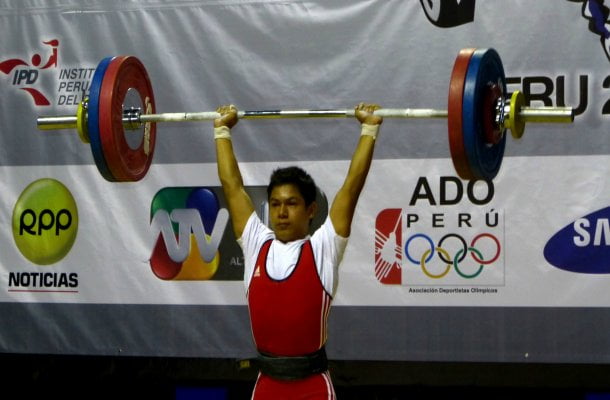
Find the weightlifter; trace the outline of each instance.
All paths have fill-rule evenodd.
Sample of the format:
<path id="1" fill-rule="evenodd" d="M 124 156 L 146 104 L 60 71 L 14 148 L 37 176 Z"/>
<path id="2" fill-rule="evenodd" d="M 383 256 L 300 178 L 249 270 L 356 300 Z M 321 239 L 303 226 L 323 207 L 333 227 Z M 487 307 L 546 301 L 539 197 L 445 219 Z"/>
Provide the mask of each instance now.
<path id="1" fill-rule="evenodd" d="M 316 186 L 312 178 L 298 166 L 273 170 L 267 190 L 268 195 L 270 228 L 265 225 L 257 215 L 252 202 L 245 190 L 240 170 L 232 147 L 231 130 L 238 120 L 236 108 L 232 105 L 219 107 L 217 111 L 221 116 L 214 120 L 214 134 L 216 146 L 218 172 L 228 207 L 235 235 L 244 253 L 245 265 L 244 277 L 254 341 L 258 351 L 259 372 L 252 398 L 256 400 L 265 399 L 332 399 L 336 397 L 328 369 L 325 347 L 327 336 L 327 320 L 332 299 L 337 288 L 338 270 L 350 233 L 353 215 L 371 164 L 376 138 L 383 118 L 373 114 L 379 106 L 361 103 L 355 109 L 356 118 L 361 124 L 361 134 L 343 184 L 336 195 L 323 225 L 310 236 L 308 232 L 311 221 L 318 208 L 315 200 Z"/>

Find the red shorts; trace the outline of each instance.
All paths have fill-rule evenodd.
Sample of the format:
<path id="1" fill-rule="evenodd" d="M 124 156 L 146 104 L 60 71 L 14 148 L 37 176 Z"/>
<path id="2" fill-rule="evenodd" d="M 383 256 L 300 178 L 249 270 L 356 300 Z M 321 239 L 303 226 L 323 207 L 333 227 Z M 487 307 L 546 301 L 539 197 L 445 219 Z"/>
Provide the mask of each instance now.
<path id="1" fill-rule="evenodd" d="M 296 380 L 278 380 L 259 373 L 259 375 L 252 396 L 252 400 L 328 400 L 336 400 L 336 396 L 334 390 L 328 371 L 320 374 L 313 375 L 304 379 Z"/>

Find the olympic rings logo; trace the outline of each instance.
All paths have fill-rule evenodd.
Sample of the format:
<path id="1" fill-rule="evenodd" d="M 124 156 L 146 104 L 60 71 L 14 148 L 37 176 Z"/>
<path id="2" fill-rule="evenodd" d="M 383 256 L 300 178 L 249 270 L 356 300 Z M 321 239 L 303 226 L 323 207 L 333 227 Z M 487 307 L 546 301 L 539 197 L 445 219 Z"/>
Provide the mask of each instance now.
<path id="1" fill-rule="evenodd" d="M 497 237 L 489 233 L 482 233 L 474 237 L 469 246 L 463 237 L 454 233 L 450 233 L 443 236 L 435 247 L 432 239 L 427 235 L 420 232 L 409 237 L 405 244 L 405 253 L 410 262 L 416 265 L 420 265 L 425 275 L 433 279 L 440 279 L 449 273 L 452 266 L 455 270 L 462 278 L 469 279 L 475 278 L 483 271 L 484 267 L 493 263 L 499 258 L 501 251 L 501 244 Z M 492 257 L 486 259 L 481 252 L 476 246 L 478 242 L 485 238 L 491 239 L 496 249 Z M 424 251 L 418 259 L 414 258 L 410 253 L 410 247 L 413 241 L 419 238 L 424 239 L 428 244 L 429 248 Z M 472 274 L 468 274 L 462 271 L 459 266 L 461 262 L 465 259 L 469 252 L 471 257 L 479 265 L 478 269 Z M 426 264 L 430 262 L 435 254 L 446 264 L 445 268 L 440 273 L 436 274 L 431 273 Z M 442 246 L 450 239 L 457 239 L 460 243 L 460 247 L 453 256 Z"/>

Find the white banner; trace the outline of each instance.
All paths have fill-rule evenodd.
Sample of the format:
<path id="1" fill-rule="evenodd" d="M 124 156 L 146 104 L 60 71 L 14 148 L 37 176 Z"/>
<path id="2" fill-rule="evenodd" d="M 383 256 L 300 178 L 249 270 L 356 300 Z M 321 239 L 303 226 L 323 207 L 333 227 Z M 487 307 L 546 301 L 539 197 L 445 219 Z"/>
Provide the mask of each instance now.
<path id="1" fill-rule="evenodd" d="M 152 166 L 141 182 L 112 184 L 101 176 L 100 151 L 80 141 L 75 130 L 42 131 L 36 128 L 37 116 L 76 115 L 78 104 L 88 96 L 101 59 L 128 54 L 140 59 L 149 74 L 158 112 L 212 111 L 222 104 L 235 104 L 240 110 L 347 109 L 364 100 L 390 108 L 446 108 L 452 67 L 460 49 L 493 47 L 501 56 L 508 92 L 521 90 L 530 106 L 572 106 L 577 116 L 572 124 L 527 124 L 522 140 L 508 138 L 500 173 L 491 183 L 459 180 L 450 158 L 446 119 L 384 120 L 373 165 L 357 209 L 334 303 L 337 336 L 328 346 L 346 358 L 458 361 L 521 361 L 522 347 L 541 349 L 531 357 L 542 362 L 608 362 L 610 356 L 595 332 L 583 328 L 594 322 L 610 329 L 604 310 L 610 303 L 606 288 L 610 277 L 610 144 L 607 131 L 610 52 L 607 9 L 603 1 L 542 0 L 538 1 L 266 1 L 47 1 L 0 1 L 0 23 L 4 34 L 0 46 L 0 254 L 0 324 L 16 328 L 0 334 L 1 352 L 112 353 L 119 344 L 131 354 L 215 357 L 228 347 L 237 357 L 250 347 L 243 279 L 243 258 L 226 221 L 225 204 L 216 171 L 211 122 L 158 123 Z M 359 131 L 354 119 L 242 120 L 234 129 L 233 140 L 246 185 L 260 213 L 265 215 L 265 186 L 274 167 L 297 164 L 309 171 L 326 197 L 320 197 L 325 212 L 346 173 Z M 482 314 L 514 323 L 494 325 L 494 332 L 447 337 L 438 333 L 441 320 L 457 314 L 453 329 L 461 331 Z M 23 344 L 17 331 L 45 332 L 49 323 L 59 332 L 60 347 L 52 340 Z M 578 343 L 571 343 L 556 328 L 575 324 L 581 329 Z M 210 340 L 195 346 L 171 339 L 175 329 L 194 341 L 209 334 Z M 359 344 L 378 334 L 387 330 L 362 355 Z M 439 316 L 422 330 L 416 326 L 430 314 Z M 346 332 L 356 318 L 362 318 L 360 332 Z M 519 330 L 537 327 L 540 335 L 533 339 Z M 491 335 L 507 339 L 489 344 L 484 337 Z M 110 344 L 96 346 L 96 337 L 106 337 Z M 390 334 L 399 320 L 404 333 Z M 85 334 L 92 339 L 85 344 L 75 339 Z M 120 329 L 114 315 L 123 315 Z M 420 353 L 411 347 L 426 344 Z"/>
<path id="2" fill-rule="evenodd" d="M 610 165 L 608 156 L 579 157 L 505 157 L 500 176 L 492 183 L 462 181 L 455 176 L 448 159 L 405 160 L 376 160 L 359 204 L 353 231 L 341 269 L 340 282 L 336 305 L 413 306 L 466 306 L 607 307 L 610 301 L 606 288 L 610 275 L 606 258 L 594 257 L 597 250 L 605 251 L 610 242 L 607 211 L 596 218 L 589 218 L 590 211 L 607 209 L 610 187 L 606 178 L 609 171 L 598 166 Z M 35 234 L 30 247 L 18 245 L 27 232 L 69 230 L 66 217 L 32 215 L 17 211 L 30 208 L 21 205 L 28 197 L 18 193 L 5 197 L 2 214 L 12 216 L 13 230 L 3 230 L 3 285 L 1 301 L 150 304 L 244 305 L 243 260 L 239 250 L 228 258 L 234 262 L 220 263 L 207 276 L 171 277 L 156 275 L 153 254 L 157 240 L 179 244 L 178 238 L 163 236 L 161 230 L 153 225 L 153 198 L 164 190 L 219 187 L 214 165 L 173 164 L 153 166 L 144 182 L 122 184 L 104 183 L 99 191 L 85 185 L 72 185 L 68 189 L 76 204 L 78 229 L 74 243 L 63 259 L 46 267 L 22 260 L 37 245 Z M 97 170 L 91 166 L 62 166 L 58 167 L 4 167 L 0 171 L 4 176 L 17 176 L 29 182 L 89 182 L 97 180 Z M 570 265 L 570 260 L 555 266 L 553 255 L 544 255 L 553 236 L 567 226 L 569 233 L 561 246 L 590 252 L 592 257 Z M 328 176 L 328 171 L 336 171 L 336 179 L 324 179 L 320 186 L 330 199 L 341 184 L 340 178 L 349 165 L 344 161 L 304 163 L 313 176 Z M 283 163 L 242 165 L 246 187 L 264 186 L 267 177 L 264 173 Z M 216 220 L 224 239 L 211 244 L 214 256 L 220 251 L 234 251 L 225 241 L 234 241 L 228 222 Z M 181 268 L 189 268 L 187 258 L 202 257 L 193 233 L 186 243 Z M 33 257 L 40 256 L 44 249 L 36 249 Z"/>

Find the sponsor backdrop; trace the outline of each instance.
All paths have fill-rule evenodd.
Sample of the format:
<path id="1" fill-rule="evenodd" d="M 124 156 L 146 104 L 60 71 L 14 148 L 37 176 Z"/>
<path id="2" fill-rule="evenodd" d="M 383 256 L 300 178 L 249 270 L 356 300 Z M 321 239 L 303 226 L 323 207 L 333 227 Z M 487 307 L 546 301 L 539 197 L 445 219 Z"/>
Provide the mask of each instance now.
<path id="1" fill-rule="evenodd" d="M 603 1 L 412 1 L 396 0 L 374 1 L 155 1 L 0 1 L 0 94 L 0 352 L 23 353 L 213 357 L 248 357 L 254 354 L 243 285 L 243 259 L 232 232 L 216 171 L 211 122 L 158 124 L 153 165 L 144 179 L 136 183 L 109 183 L 97 171 L 90 147 L 82 143 L 75 131 L 41 132 L 36 127 L 37 115 L 76 114 L 76 106 L 87 94 L 96 65 L 107 56 L 134 55 L 148 68 L 159 112 L 212 110 L 231 102 L 241 109 L 350 108 L 362 100 L 393 108 L 446 108 L 450 74 L 459 49 L 495 47 L 503 61 L 510 91 L 522 89 L 530 105 L 571 105 L 577 110 L 574 125 L 528 125 L 522 140 L 508 140 L 501 170 L 494 182 L 469 182 L 458 179 L 451 163 L 445 120 L 384 120 L 372 169 L 357 209 L 353 232 L 341 267 L 339 287 L 330 319 L 329 356 L 334 359 L 580 363 L 610 362 L 610 221 L 610 104 L 610 41 L 608 10 Z M 241 121 L 233 131 L 234 144 L 247 188 L 262 217 L 266 218 L 265 184 L 274 167 L 298 164 L 310 171 L 320 187 L 321 221 L 343 179 L 360 131 L 354 119 Z"/>

